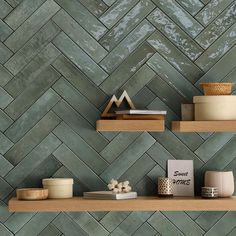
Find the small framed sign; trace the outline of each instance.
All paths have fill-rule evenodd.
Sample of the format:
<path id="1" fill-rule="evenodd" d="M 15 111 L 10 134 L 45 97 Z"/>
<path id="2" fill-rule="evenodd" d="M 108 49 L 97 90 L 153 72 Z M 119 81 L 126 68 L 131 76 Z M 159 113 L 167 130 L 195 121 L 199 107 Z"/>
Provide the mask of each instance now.
<path id="1" fill-rule="evenodd" d="M 176 196 L 194 196 L 194 175 L 193 164 L 193 160 L 168 160 L 168 177 L 173 179 L 173 195 Z"/>

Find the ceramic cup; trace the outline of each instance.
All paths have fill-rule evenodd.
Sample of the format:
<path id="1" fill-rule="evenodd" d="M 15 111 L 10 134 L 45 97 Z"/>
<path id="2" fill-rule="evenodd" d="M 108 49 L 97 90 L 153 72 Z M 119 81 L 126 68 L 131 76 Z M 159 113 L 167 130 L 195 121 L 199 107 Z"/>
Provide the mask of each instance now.
<path id="1" fill-rule="evenodd" d="M 158 177 L 158 195 L 163 196 L 173 196 L 173 180 L 170 178 L 162 177 Z"/>
<path id="2" fill-rule="evenodd" d="M 233 172 L 231 171 L 206 171 L 205 174 L 205 186 L 210 187 L 217 187 L 218 189 L 218 193 L 219 197 L 229 197 L 233 195 L 234 191 L 234 179 Z"/>

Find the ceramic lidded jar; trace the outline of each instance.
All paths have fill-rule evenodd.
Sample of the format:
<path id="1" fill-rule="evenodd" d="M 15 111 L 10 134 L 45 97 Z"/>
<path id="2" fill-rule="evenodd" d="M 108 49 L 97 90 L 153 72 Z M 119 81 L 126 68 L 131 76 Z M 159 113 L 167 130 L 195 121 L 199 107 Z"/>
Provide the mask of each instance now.
<path id="1" fill-rule="evenodd" d="M 72 198 L 73 196 L 73 179 L 71 178 L 47 178 L 49 179 L 44 179 L 42 180 L 43 186 L 46 189 L 48 189 L 48 198 Z"/>
<path id="2" fill-rule="evenodd" d="M 205 174 L 205 187 L 217 187 L 218 189 L 219 198 L 220 197 L 229 197 L 233 195 L 234 191 L 234 179 L 233 172 L 231 171 L 206 171 Z"/>

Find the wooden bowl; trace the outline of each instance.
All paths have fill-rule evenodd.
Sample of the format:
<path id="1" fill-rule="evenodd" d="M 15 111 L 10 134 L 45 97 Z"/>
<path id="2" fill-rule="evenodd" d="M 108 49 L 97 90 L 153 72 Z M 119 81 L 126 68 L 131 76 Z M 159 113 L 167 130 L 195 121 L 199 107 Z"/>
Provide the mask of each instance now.
<path id="1" fill-rule="evenodd" d="M 24 188 L 22 189 L 17 189 L 16 191 L 17 199 L 20 200 L 43 200 L 48 198 L 48 189 L 38 188 Z"/>
<path id="2" fill-rule="evenodd" d="M 205 95 L 209 96 L 210 95 L 230 95 L 232 91 L 232 89 L 233 83 L 200 83 L 201 87 L 203 88 L 204 94 Z"/>

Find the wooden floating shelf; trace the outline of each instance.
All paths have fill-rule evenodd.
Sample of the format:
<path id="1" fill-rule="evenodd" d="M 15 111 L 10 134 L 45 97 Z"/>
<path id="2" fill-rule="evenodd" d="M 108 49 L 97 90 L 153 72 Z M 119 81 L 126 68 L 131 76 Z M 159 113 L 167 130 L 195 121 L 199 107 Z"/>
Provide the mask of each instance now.
<path id="1" fill-rule="evenodd" d="M 163 132 L 165 128 L 165 121 L 163 120 L 107 120 L 103 119 L 105 120 L 97 120 L 96 125 L 96 130 L 99 131 L 128 131 L 132 132 L 137 131 L 148 131 L 159 132 Z"/>
<path id="2" fill-rule="evenodd" d="M 149 197 L 138 197 L 137 199 L 123 200 L 94 200 L 84 199 L 81 197 L 76 197 L 69 199 L 53 199 L 34 201 L 24 201 L 13 198 L 9 201 L 9 212 L 48 212 L 71 211 L 77 212 L 82 211 L 236 211 L 236 197 L 227 198 L 209 199 L 203 199 L 200 197 L 181 197 L 167 198 Z"/>
<path id="3" fill-rule="evenodd" d="M 234 121 L 173 121 L 172 124 L 172 131 L 177 132 L 236 132 L 236 120 L 232 120 Z"/>

